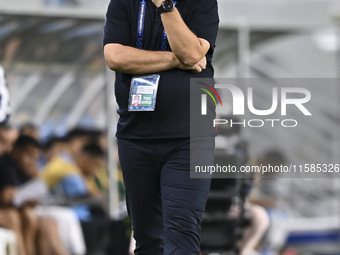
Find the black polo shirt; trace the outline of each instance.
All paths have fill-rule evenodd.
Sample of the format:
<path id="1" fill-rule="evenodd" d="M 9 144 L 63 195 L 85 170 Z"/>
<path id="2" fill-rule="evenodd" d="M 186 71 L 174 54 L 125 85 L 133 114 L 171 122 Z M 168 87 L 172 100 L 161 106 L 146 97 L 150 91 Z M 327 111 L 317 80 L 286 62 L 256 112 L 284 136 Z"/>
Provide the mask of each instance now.
<path id="1" fill-rule="evenodd" d="M 118 123 L 116 136 L 119 138 L 133 139 L 134 138 L 181 138 L 190 137 L 190 78 L 212 78 L 214 73 L 211 63 L 217 35 L 219 20 L 216 0 L 179 0 L 177 3 L 177 8 L 189 29 L 197 35 L 197 37 L 205 39 L 210 43 L 210 49 L 207 55 L 207 68 L 200 73 L 195 73 L 192 71 L 185 71 L 176 68 L 159 73 L 161 76 L 159 85 L 155 111 L 151 112 L 128 112 L 128 107 L 129 91 L 132 75 L 116 72 L 115 91 L 116 99 L 119 107 L 118 112 L 120 116 Z M 111 0 L 106 16 L 107 18 L 104 30 L 104 45 L 110 43 L 118 43 L 127 46 L 136 47 L 138 19 L 140 7 L 140 0 Z M 160 51 L 161 47 L 163 32 L 163 27 L 160 16 L 156 11 L 156 7 L 151 0 L 147 0 L 143 41 L 143 50 L 151 50 Z M 169 44 L 167 44 L 168 51 L 171 51 Z"/>

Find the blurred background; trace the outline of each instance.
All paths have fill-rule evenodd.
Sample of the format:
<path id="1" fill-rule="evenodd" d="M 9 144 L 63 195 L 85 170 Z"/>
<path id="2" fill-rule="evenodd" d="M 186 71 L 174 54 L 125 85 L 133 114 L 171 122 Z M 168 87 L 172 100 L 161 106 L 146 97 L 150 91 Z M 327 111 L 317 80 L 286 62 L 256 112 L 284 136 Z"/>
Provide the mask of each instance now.
<path id="1" fill-rule="evenodd" d="M 39 201 L 33 212 L 39 218 L 52 218 L 57 222 L 59 242 L 51 254 L 128 254 L 131 232 L 124 202 L 124 189 L 117 155 L 114 135 L 117 118 L 115 99 L 113 93 L 114 73 L 106 68 L 102 46 L 103 28 L 108 0 L 0 0 L 0 64 L 5 70 L 7 84 L 11 98 L 11 117 L 9 123 L 0 127 L 0 141 L 3 155 L 12 154 L 24 146 L 34 147 L 34 143 L 25 136 L 32 137 L 40 142 L 40 155 L 36 160 L 38 174 L 46 172 L 43 178 L 53 192 L 47 196 L 31 180 L 18 187 L 17 197 L 33 186 L 41 196 L 30 198 Z M 330 86 L 322 86 L 322 79 L 334 79 L 340 77 L 340 2 L 336 0 L 219 0 L 220 27 L 214 58 L 215 78 L 264 78 L 268 79 L 285 78 L 320 78 L 320 85 L 310 85 L 309 89 L 323 100 L 315 100 L 311 107 L 319 111 L 319 117 L 305 120 L 299 123 L 303 127 L 302 131 L 290 133 L 277 133 L 268 129 L 243 130 L 226 127 L 219 132 L 216 160 L 243 165 L 272 164 L 339 163 L 340 149 L 340 91 L 336 81 Z M 202 254 L 340 254 L 340 182 L 338 178 L 282 178 L 276 175 L 262 179 L 258 176 L 240 180 L 214 180 L 202 227 Z M 25 234 L 1 222 L 14 213 L 0 208 L 0 254 L 36 254 L 32 252 L 20 251 L 20 245 L 27 248 Z M 254 100 L 260 106 L 271 104 L 267 86 L 257 87 L 254 93 Z M 87 178 L 87 191 L 77 179 L 67 178 L 59 187 L 56 183 L 66 176 L 73 175 L 77 172 Z M 79 230 L 69 245 L 66 240 L 68 223 Z M 231 104 L 217 107 L 218 116 L 230 116 Z M 37 251 L 42 252 L 47 241 L 37 235 Z M 103 158 L 104 162 L 87 169 L 86 161 Z M 85 157 L 81 160 L 69 160 L 73 153 L 80 153 Z M 21 161 L 24 156 L 18 153 L 17 160 Z M 228 97 L 222 91 L 222 98 Z M 68 190 L 75 186 L 77 190 Z M 22 234 L 22 241 L 17 237 Z M 59 157 L 59 161 L 52 160 Z"/>

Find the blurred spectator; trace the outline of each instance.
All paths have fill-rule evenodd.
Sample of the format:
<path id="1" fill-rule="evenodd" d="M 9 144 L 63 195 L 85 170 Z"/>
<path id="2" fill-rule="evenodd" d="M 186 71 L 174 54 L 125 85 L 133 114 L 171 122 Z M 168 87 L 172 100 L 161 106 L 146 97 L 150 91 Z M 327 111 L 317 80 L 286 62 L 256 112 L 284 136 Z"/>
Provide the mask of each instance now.
<path id="1" fill-rule="evenodd" d="M 0 173 L 2 177 L 0 180 L 0 186 L 10 186 L 15 187 L 21 185 L 25 183 L 32 178 L 37 177 L 38 173 L 36 167 L 36 162 L 38 158 L 40 150 L 40 146 L 38 141 L 31 137 L 25 136 L 20 136 L 15 143 L 13 149 L 10 153 L 6 154 L 1 157 L 1 171 Z"/>
<path id="2" fill-rule="evenodd" d="M 79 220 L 77 216 L 73 210 L 67 207 L 53 206 L 39 206 L 35 208 L 36 213 L 41 216 L 47 216 L 53 218 L 57 223 L 59 228 L 60 236 L 63 244 L 67 250 L 72 254 L 80 255 L 85 254 L 86 250 L 84 237 L 82 231 Z M 49 140 L 47 140 L 43 147 L 43 154 L 39 161 L 40 165 L 40 169 L 44 168 L 50 160 L 56 157 L 66 150 L 68 145 L 68 140 L 64 138 L 51 137 Z"/>
<path id="3" fill-rule="evenodd" d="M 36 168 L 36 164 L 39 154 L 40 149 L 39 144 L 34 138 L 27 136 L 20 136 L 15 143 L 12 151 L 11 152 L 0 157 L 0 204 L 3 209 L 7 211 L 7 214 L 14 210 L 13 203 L 15 199 L 17 190 L 21 185 L 25 184 L 33 178 L 37 177 L 38 173 Z M 55 222 L 51 218 L 38 217 L 34 211 L 34 206 L 38 203 L 34 200 L 27 200 L 18 210 L 20 216 L 22 227 L 22 234 L 23 244 L 27 252 L 22 254 L 34 255 L 37 248 L 41 254 L 47 255 L 52 254 L 64 255 L 68 254 L 64 249 L 60 241 L 58 233 L 58 229 Z M 36 238 L 38 244 L 35 248 L 35 242 Z M 16 215 L 12 213 L 12 214 L 15 219 Z M 22 251 L 24 248 L 18 248 Z"/>
<path id="4" fill-rule="evenodd" d="M 270 219 L 267 209 L 276 207 L 276 201 L 269 189 L 263 188 L 260 192 L 264 192 L 267 194 L 263 197 L 254 196 L 255 193 L 259 193 L 259 188 L 262 188 L 262 184 L 270 184 L 271 188 L 275 187 L 276 180 L 273 178 L 276 177 L 275 173 L 266 173 L 265 179 L 261 179 L 261 173 L 255 173 L 254 177 L 251 180 L 247 193 L 247 199 L 245 205 L 245 216 L 249 219 L 250 225 L 244 229 L 241 240 L 238 243 L 241 255 L 253 254 L 257 252 L 256 249 L 262 249 L 261 244 L 263 244 L 263 240 L 270 226 Z M 249 160 L 248 164 L 254 165 L 279 166 L 284 163 L 284 158 L 282 154 L 273 150 L 268 152 L 261 158 L 258 161 L 254 160 Z"/>
<path id="5" fill-rule="evenodd" d="M 280 173 L 270 173 L 268 172 L 264 175 L 258 174 L 253 191 L 250 195 L 249 201 L 254 205 L 261 206 L 265 209 L 270 221 L 268 229 L 261 243 L 262 250 L 266 250 L 269 252 L 273 250 L 279 250 L 284 243 L 287 235 L 285 226 L 286 215 L 278 199 L 278 198 L 283 196 L 284 192 L 287 188 L 285 181 L 285 179 L 280 178 Z M 284 154 L 281 151 L 274 149 L 268 151 L 258 160 L 257 165 L 261 165 L 266 166 L 270 165 L 274 167 L 277 166 L 285 165 L 286 161 Z"/>
<path id="6" fill-rule="evenodd" d="M 87 187 L 90 194 L 96 196 L 100 193 L 108 188 L 108 178 L 104 163 L 105 152 L 99 144 L 103 135 L 100 131 L 91 132 L 78 128 L 70 131 L 65 139 L 51 139 L 46 144 L 45 152 L 48 162 L 42 174 L 42 177 L 50 189 L 54 189 L 65 177 L 76 173 L 81 175 L 85 178 Z M 91 141 L 91 146 L 85 146 Z"/>
<path id="7" fill-rule="evenodd" d="M 67 207 L 55 206 L 39 206 L 35 207 L 36 214 L 40 216 L 53 218 L 58 225 L 59 235 L 63 245 L 68 252 L 74 255 L 83 255 L 86 253 L 86 249 L 85 242 L 81 226 L 76 214 L 75 214 L 73 210 Z"/>
<path id="8" fill-rule="evenodd" d="M 101 198 L 103 195 L 101 188 L 100 180 L 96 179 L 96 175 L 104 165 L 104 152 L 98 145 L 94 144 L 85 145 L 75 162 L 66 162 L 57 158 L 51 160 L 42 174 L 42 178 L 57 195 L 64 196 L 69 198 L 86 197 L 91 197 Z M 88 218 L 79 216 L 81 219 L 85 220 Z"/>
<path id="9" fill-rule="evenodd" d="M 58 183 L 66 176 L 73 173 L 80 173 L 78 166 L 76 164 L 82 149 L 87 142 L 90 140 L 88 136 L 86 131 L 78 128 L 79 129 L 74 129 L 69 132 L 65 139 L 61 143 L 64 145 L 59 144 L 58 148 L 58 142 L 54 142 L 52 148 L 56 149 L 52 153 L 51 158 L 48 162 L 42 174 L 43 179 L 51 190 L 55 188 Z"/>
<path id="10" fill-rule="evenodd" d="M 15 142 L 18 137 L 18 131 L 14 128 L 8 125 L 4 125 L 0 126 L 0 155 L 2 155 L 8 153 L 12 150 L 14 142 Z"/>
<path id="11" fill-rule="evenodd" d="M 67 150 L 67 145 L 68 142 L 66 138 L 50 137 L 44 144 L 42 147 L 42 155 L 40 163 L 40 169 L 41 169 L 45 168 L 48 162 L 54 158 L 59 156 L 61 154 Z"/>
<path id="12" fill-rule="evenodd" d="M 268 215 L 263 207 L 250 203 L 246 203 L 245 207 L 246 215 L 250 222 L 250 226 L 244 229 L 242 236 L 242 238 L 238 244 L 240 249 L 240 255 L 246 255 L 253 254 L 263 237 L 267 230 L 269 226 L 269 219 Z"/>
<path id="13" fill-rule="evenodd" d="M 62 138 L 52 137 L 46 141 L 46 142 L 43 147 L 43 153 L 45 154 L 46 162 L 48 162 L 53 158 L 57 156 L 64 151 L 67 145 L 67 140 Z"/>
<path id="14" fill-rule="evenodd" d="M 94 130 L 89 132 L 89 134 L 91 138 L 91 142 L 94 143 L 98 144 L 105 154 L 107 154 L 108 150 L 108 142 L 106 134 L 102 131 L 98 130 Z M 107 191 L 109 187 L 109 182 L 108 177 L 107 166 L 105 165 L 99 170 L 95 177 L 97 186 L 102 191 Z M 122 177 L 120 181 L 121 181 L 120 186 L 123 182 Z M 117 154 L 116 158 L 118 159 L 118 151 Z M 121 170 L 119 173 L 121 174 Z"/>
<path id="15" fill-rule="evenodd" d="M 277 180 L 278 174 L 273 172 L 267 172 L 262 179 L 259 173 L 256 179 L 256 184 L 254 189 L 250 197 L 250 201 L 255 204 L 260 205 L 268 209 L 277 207 L 277 196 L 279 195 L 277 190 L 278 186 Z M 275 150 L 271 150 L 267 152 L 258 160 L 257 165 L 261 165 L 266 166 L 270 165 L 274 167 L 277 166 L 284 165 L 286 161 L 284 155 L 279 151 Z"/>
<path id="16" fill-rule="evenodd" d="M 103 195 L 102 190 L 103 192 L 103 185 L 97 177 L 97 175 L 102 168 L 103 170 L 104 162 L 104 151 L 96 144 L 88 144 L 83 148 L 79 158 L 77 164 L 80 170 L 86 181 L 87 186 L 89 194 L 94 197 L 102 197 Z"/>
<path id="17" fill-rule="evenodd" d="M 108 150 L 108 143 L 106 134 L 103 131 L 99 130 L 90 130 L 89 129 L 88 134 L 90 138 L 91 142 L 98 144 L 105 152 Z"/>
<path id="18" fill-rule="evenodd" d="M 64 192 L 68 197 L 90 197 L 98 199 L 103 199 L 104 195 L 103 190 L 103 185 L 97 177 L 97 174 L 103 169 L 104 161 L 104 151 L 96 144 L 88 144 L 83 148 L 78 160 L 77 165 L 82 176 L 78 176 L 74 175 L 64 179 L 61 184 Z M 96 252 L 99 248 L 103 249 L 105 245 L 105 237 L 107 233 L 109 220 L 107 215 L 103 207 L 99 205 L 93 205 L 86 208 L 89 212 L 89 219 L 82 222 L 83 230 L 87 244 L 87 248 L 89 251 Z M 101 243 L 101 247 L 97 246 Z"/>
<path id="19" fill-rule="evenodd" d="M 91 199 L 100 199 L 100 203 L 104 197 L 103 189 L 103 185 L 97 175 L 104 167 L 105 152 L 95 142 L 84 146 L 79 151 L 79 146 L 92 139 L 81 131 L 77 130 L 71 131 L 69 135 L 68 145 L 65 151 L 51 159 L 46 166 L 42 174 L 42 178 L 57 197 L 63 197 L 69 199 L 82 199 L 86 198 Z M 80 220 L 81 220 L 88 251 L 93 252 L 102 247 L 99 243 L 103 242 L 106 231 L 108 220 L 105 211 L 101 205 L 88 205 L 84 202 L 72 207 Z"/>
<path id="20" fill-rule="evenodd" d="M 104 151 L 96 144 L 90 144 L 85 146 L 84 146 L 76 161 L 72 164 L 63 161 L 51 160 L 42 174 L 43 179 L 54 192 L 61 192 L 61 194 L 71 198 L 91 196 L 96 197 L 102 197 L 102 193 L 100 187 L 101 185 L 96 177 L 96 175 L 104 165 Z"/>
<path id="21" fill-rule="evenodd" d="M 90 138 L 87 130 L 80 128 L 76 128 L 72 130 L 67 134 L 66 138 L 68 141 L 68 148 L 66 152 L 67 153 L 68 153 L 71 158 L 72 159 L 68 158 L 68 159 L 73 161 L 77 160 L 78 157 L 82 149 L 86 144 L 90 143 Z"/>
<path id="22" fill-rule="evenodd" d="M 27 124 L 22 125 L 19 131 L 19 134 L 22 135 L 30 136 L 34 138 L 39 141 L 40 139 L 40 134 L 39 130 L 34 124 L 30 123 L 25 123 Z"/>

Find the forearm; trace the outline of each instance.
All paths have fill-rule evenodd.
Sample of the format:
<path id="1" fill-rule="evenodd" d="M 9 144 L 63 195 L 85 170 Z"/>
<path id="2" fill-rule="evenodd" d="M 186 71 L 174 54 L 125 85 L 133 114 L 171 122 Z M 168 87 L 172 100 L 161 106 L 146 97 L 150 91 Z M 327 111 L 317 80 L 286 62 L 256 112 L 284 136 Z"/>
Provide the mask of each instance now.
<path id="1" fill-rule="evenodd" d="M 169 43 L 172 51 L 180 62 L 189 65 L 193 65 L 203 58 L 206 54 L 209 49 L 210 45 L 206 40 L 199 38 L 190 30 L 184 22 L 176 7 L 173 11 L 166 13 L 162 13 L 161 16 L 164 27 L 167 34 Z"/>
<path id="2" fill-rule="evenodd" d="M 125 73 L 138 75 L 139 74 L 155 73 L 175 68 L 180 64 L 178 60 L 172 52 L 154 51 L 149 51 L 138 49 L 131 47 L 118 44 L 109 44 L 104 47 L 104 53 L 106 62 L 110 69 L 120 72 Z"/>

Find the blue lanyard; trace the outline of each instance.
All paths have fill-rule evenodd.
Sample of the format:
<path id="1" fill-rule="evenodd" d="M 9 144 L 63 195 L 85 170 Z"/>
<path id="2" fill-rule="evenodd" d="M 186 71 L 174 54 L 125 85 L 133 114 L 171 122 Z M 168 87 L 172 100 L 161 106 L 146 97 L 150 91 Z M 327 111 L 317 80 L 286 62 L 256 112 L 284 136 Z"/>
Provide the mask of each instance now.
<path id="1" fill-rule="evenodd" d="M 142 49 L 143 45 L 143 41 L 144 27 L 145 22 L 146 4 L 146 0 L 141 0 L 140 2 L 140 6 L 138 22 L 137 35 L 137 41 L 136 43 L 138 48 L 141 49 Z M 163 36 L 162 41 L 161 48 L 164 52 L 167 48 L 167 36 L 165 30 L 163 32 Z M 177 2 L 178 1 L 174 1 L 175 6 Z"/>

